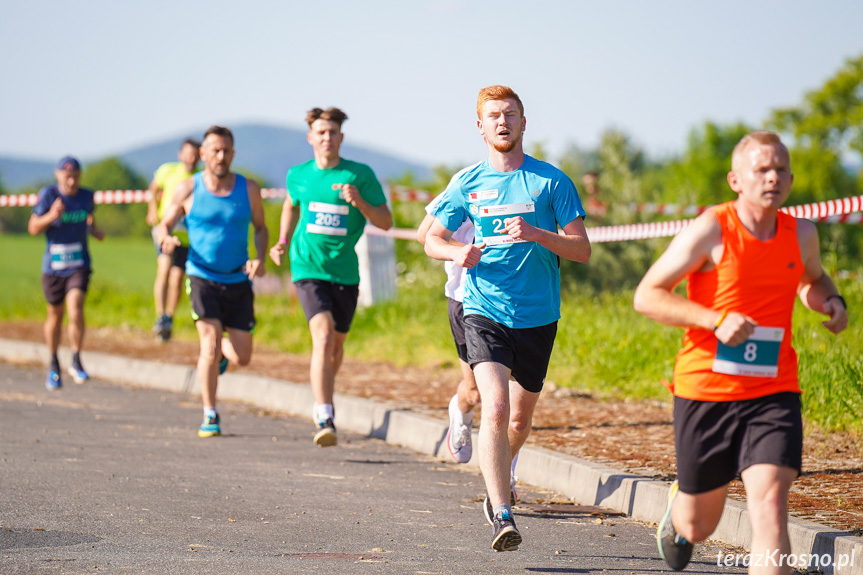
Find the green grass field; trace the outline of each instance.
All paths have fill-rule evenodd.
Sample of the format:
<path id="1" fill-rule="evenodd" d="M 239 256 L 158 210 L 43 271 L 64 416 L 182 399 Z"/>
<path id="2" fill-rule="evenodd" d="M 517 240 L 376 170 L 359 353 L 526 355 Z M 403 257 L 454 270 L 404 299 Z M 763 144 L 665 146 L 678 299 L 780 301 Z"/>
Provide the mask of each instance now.
<path id="1" fill-rule="evenodd" d="M 600 292 L 576 287 L 563 294 L 562 318 L 548 379 L 559 385 L 571 387 L 603 397 L 670 400 L 670 394 L 658 381 L 671 378 L 675 356 L 682 336 L 682 330 L 659 325 L 632 311 L 632 291 Z M 419 245 L 399 245 L 399 298 L 357 312 L 345 353 L 353 357 L 387 361 L 400 365 L 429 365 L 454 364 L 456 359 L 447 322 L 443 266 L 424 257 Z M 821 317 L 798 304 L 794 318 L 794 343 L 799 355 L 806 420 L 828 430 L 845 430 L 863 433 L 863 336 L 858 319 L 863 297 L 860 271 L 837 281 L 851 311 L 850 329 L 835 338 L 820 325 Z M 153 323 L 152 286 L 155 262 L 152 245 L 147 239 L 111 238 L 102 243 L 91 241 L 94 270 L 86 311 L 89 326 L 118 326 L 147 332 Z M 0 234 L 0 274 L 4 278 L 0 290 L 0 322 L 16 319 L 43 320 L 45 307 L 40 285 L 40 265 L 45 238 Z M 309 353 L 311 347 L 305 319 L 297 301 L 284 296 L 257 296 L 257 341 L 272 348 L 295 353 Z M 184 299 L 177 313 L 176 337 L 195 340 L 195 331 L 188 314 L 188 302 Z"/>

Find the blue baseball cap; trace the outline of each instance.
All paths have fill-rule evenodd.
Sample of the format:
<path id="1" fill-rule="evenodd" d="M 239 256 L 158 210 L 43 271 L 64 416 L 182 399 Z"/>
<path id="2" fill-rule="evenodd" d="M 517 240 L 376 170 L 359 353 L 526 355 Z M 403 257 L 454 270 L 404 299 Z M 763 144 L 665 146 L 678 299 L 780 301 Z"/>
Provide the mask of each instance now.
<path id="1" fill-rule="evenodd" d="M 61 170 L 80 171 L 81 167 L 79 161 L 75 158 L 71 156 L 67 155 L 60 159 L 57 165 L 56 169 Z"/>

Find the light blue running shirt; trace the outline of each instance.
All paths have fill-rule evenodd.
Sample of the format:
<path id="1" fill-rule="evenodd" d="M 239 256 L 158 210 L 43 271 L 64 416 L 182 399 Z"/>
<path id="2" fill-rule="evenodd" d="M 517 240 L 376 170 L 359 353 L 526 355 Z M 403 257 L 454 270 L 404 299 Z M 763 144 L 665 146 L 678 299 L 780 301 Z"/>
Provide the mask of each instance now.
<path id="1" fill-rule="evenodd" d="M 478 314 L 512 328 L 519 329 L 544 326 L 560 319 L 560 277 L 558 256 L 536 242 L 513 241 L 503 230 L 503 220 L 520 215 L 528 224 L 555 233 L 560 228 L 586 214 L 572 180 L 557 168 L 526 155 L 522 167 L 511 172 L 500 172 L 491 167 L 488 160 L 465 169 L 456 175 L 431 213 L 450 231 L 456 231 L 467 218 L 473 222 L 475 230 L 475 243 L 486 242 L 487 246 L 478 265 L 468 270 L 463 303 L 465 315 Z"/>
<path id="2" fill-rule="evenodd" d="M 191 209 L 185 218 L 189 236 L 189 250 L 186 266 L 186 274 L 225 284 L 234 284 L 249 280 L 244 270 L 248 257 L 249 227 L 251 223 L 251 208 L 248 196 L 246 178 L 238 173 L 233 190 L 227 196 L 216 196 L 207 189 L 203 181 L 203 172 L 194 175 L 195 184 Z"/>

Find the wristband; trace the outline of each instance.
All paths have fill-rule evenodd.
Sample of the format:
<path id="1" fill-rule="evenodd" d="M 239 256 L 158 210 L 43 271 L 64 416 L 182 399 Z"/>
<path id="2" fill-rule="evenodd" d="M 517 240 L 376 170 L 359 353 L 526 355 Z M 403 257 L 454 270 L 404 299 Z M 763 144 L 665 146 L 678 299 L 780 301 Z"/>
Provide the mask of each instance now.
<path id="1" fill-rule="evenodd" d="M 281 238 L 278 240 L 278 244 L 282 245 L 286 245 L 288 242 L 289 241 L 285 238 Z"/>
<path id="2" fill-rule="evenodd" d="M 838 299 L 842 304 L 846 311 L 847 311 L 847 304 L 843 296 L 842 296 L 838 294 L 834 294 L 830 296 L 829 295 L 826 299 L 825 297 L 824 304 L 832 299 Z"/>
<path id="3" fill-rule="evenodd" d="M 723 311 L 713 327 L 713 332 L 716 332 L 719 327 L 724 320 L 727 315 L 728 311 L 726 310 L 724 311 Z"/>

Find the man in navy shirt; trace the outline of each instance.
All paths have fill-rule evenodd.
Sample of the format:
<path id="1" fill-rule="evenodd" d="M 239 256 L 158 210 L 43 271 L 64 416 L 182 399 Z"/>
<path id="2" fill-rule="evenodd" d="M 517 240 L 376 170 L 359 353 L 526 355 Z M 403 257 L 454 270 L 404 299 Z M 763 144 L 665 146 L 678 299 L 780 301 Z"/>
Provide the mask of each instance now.
<path id="1" fill-rule="evenodd" d="M 83 383 L 90 378 L 81 364 L 80 353 L 85 329 L 84 325 L 83 308 L 91 270 L 90 254 L 88 248 L 88 233 L 101 241 L 105 235 L 95 224 L 93 216 L 94 206 L 94 194 L 91 190 L 79 188 L 81 170 L 79 161 L 69 155 L 60 160 L 55 171 L 56 185 L 48 186 L 40 190 L 37 203 L 28 223 L 28 230 L 31 235 L 46 234 L 47 244 L 42 266 L 42 285 L 48 308 L 44 332 L 51 355 L 51 366 L 46 382 L 47 389 L 58 389 L 62 386 L 61 373 L 57 353 L 60 341 L 64 311 L 68 307 L 69 315 L 68 336 L 73 355 L 73 362 L 68 371 L 76 383 Z"/>

